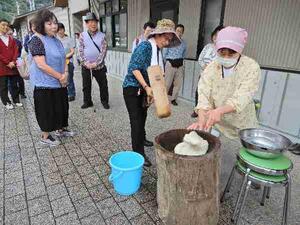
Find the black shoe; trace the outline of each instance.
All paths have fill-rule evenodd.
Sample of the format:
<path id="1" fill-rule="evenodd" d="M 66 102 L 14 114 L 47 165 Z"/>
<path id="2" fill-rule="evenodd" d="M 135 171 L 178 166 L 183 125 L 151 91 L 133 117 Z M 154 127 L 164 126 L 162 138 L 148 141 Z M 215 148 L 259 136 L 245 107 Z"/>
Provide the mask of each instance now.
<path id="1" fill-rule="evenodd" d="M 102 104 L 105 110 L 106 109 L 110 109 L 110 107 L 108 103 L 102 103 Z"/>
<path id="2" fill-rule="evenodd" d="M 198 116 L 199 115 L 195 112 L 194 111 L 191 115 L 192 118 L 197 118 Z"/>
<path id="3" fill-rule="evenodd" d="M 152 147 L 153 146 L 153 142 L 149 141 L 145 139 L 144 142 L 144 146 L 148 147 Z"/>
<path id="4" fill-rule="evenodd" d="M 145 159 L 144 165 L 145 167 L 149 167 L 153 165 L 152 164 L 148 157 L 144 155 L 144 159 Z"/>
<path id="5" fill-rule="evenodd" d="M 89 102 L 91 103 L 85 103 L 80 107 L 83 109 L 90 108 L 88 107 L 93 107 L 93 102 Z"/>
<path id="6" fill-rule="evenodd" d="M 21 99 L 24 99 L 28 97 L 24 94 L 21 94 Z"/>
<path id="7" fill-rule="evenodd" d="M 290 146 L 288 150 L 292 153 L 296 155 L 300 155 L 300 144 L 298 143 L 294 143 L 296 144 L 292 144 L 291 147 Z"/>
<path id="8" fill-rule="evenodd" d="M 68 101 L 71 102 L 75 100 L 75 96 L 70 96 L 69 98 L 68 96 Z"/>
<path id="9" fill-rule="evenodd" d="M 178 105 L 176 101 L 177 100 L 172 100 L 171 103 L 172 104 L 175 106 L 177 106 Z"/>

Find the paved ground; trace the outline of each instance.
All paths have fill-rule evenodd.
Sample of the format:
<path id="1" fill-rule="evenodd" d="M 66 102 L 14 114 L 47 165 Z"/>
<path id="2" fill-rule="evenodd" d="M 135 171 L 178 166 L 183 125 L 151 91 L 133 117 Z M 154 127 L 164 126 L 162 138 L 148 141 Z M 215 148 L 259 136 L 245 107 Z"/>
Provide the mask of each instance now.
<path id="1" fill-rule="evenodd" d="M 32 92 L 27 88 L 29 98 L 24 101 L 24 107 L 10 111 L 0 110 L 0 224 L 35 224 L 39 225 L 46 224 L 68 225 L 79 224 L 104 224 L 108 225 L 135 224 L 162 224 L 157 215 L 156 190 L 156 172 L 155 166 L 144 171 L 141 190 L 135 195 L 130 197 L 123 197 L 116 194 L 107 178 L 110 171 L 107 161 L 112 153 L 124 149 L 130 149 L 130 136 L 129 121 L 121 93 L 120 81 L 110 77 L 110 96 L 111 110 L 105 110 L 100 106 L 98 97 L 94 97 L 94 102 L 97 110 L 95 114 L 92 109 L 81 110 L 81 83 L 78 73 L 76 80 L 78 95 L 76 101 L 70 104 L 70 128 L 78 132 L 75 138 L 62 139 L 63 144 L 57 147 L 49 148 L 42 146 L 38 143 L 40 136 L 39 128 L 36 122 L 33 107 Z M 271 197 L 263 208 L 258 203 L 262 192 L 252 189 L 240 224 L 269 225 L 280 224 L 283 201 L 283 189 L 278 188 L 271 191 Z M 173 114 L 171 118 L 159 121 L 153 114 L 153 109 L 150 110 L 147 125 L 148 138 L 153 140 L 156 135 L 169 129 L 186 127 L 191 121 L 190 114 L 192 105 L 179 100 L 179 106 L 173 109 Z M 300 225 L 300 157 L 290 155 L 294 161 L 291 213 L 289 225 Z M 234 153 L 238 148 L 239 144 L 222 138 L 222 148 L 223 152 L 221 180 L 221 188 L 223 189 L 234 160 Z M 220 220 L 219 225 L 230 224 L 230 220 L 240 179 L 236 179 L 233 190 L 228 195 L 225 202 L 220 208 Z M 147 153 L 154 163 L 154 148 L 148 148 Z M 97 90 L 93 96 L 98 96 Z"/>

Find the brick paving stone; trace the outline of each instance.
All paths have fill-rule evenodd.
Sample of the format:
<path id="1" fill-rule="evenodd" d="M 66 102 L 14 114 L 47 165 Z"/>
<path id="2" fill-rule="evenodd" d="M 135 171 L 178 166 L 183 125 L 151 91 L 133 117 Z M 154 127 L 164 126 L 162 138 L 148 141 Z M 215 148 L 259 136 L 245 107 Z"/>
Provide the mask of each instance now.
<path id="1" fill-rule="evenodd" d="M 25 197 L 22 193 L 22 195 L 14 196 L 10 198 L 6 199 L 5 200 L 5 215 L 9 215 L 16 212 L 27 208 L 26 203 Z"/>
<path id="2" fill-rule="evenodd" d="M 78 216 L 80 219 L 84 217 L 88 216 L 95 213 L 97 211 L 97 207 L 96 206 L 92 200 L 92 198 L 88 197 L 87 198 L 79 200 L 78 201 L 74 203 Z"/>
<path id="3" fill-rule="evenodd" d="M 63 145 L 58 145 L 60 146 L 57 146 L 51 149 L 51 150 L 53 157 L 56 157 L 63 156 L 67 155 L 67 151 L 65 149 Z"/>
<path id="4" fill-rule="evenodd" d="M 114 216 L 120 213 L 121 213 L 121 209 L 118 205 L 114 200 L 113 198 L 110 198 L 103 200 L 99 202 L 96 204 L 98 208 L 101 213 L 102 216 L 106 219 L 110 217 Z"/>
<path id="5" fill-rule="evenodd" d="M 84 165 L 89 163 L 87 159 L 82 155 L 78 156 L 72 157 L 71 158 L 73 162 L 76 167 L 79 166 Z"/>
<path id="6" fill-rule="evenodd" d="M 3 208 L 4 204 L 4 194 L 2 193 L 0 193 L 0 208 Z"/>
<path id="7" fill-rule="evenodd" d="M 70 174 L 70 175 L 63 176 L 63 180 L 65 183 L 67 187 L 71 187 L 77 185 L 82 184 L 82 181 L 79 175 L 75 173 L 74 174 Z"/>
<path id="8" fill-rule="evenodd" d="M 53 173 L 52 173 L 45 175 L 44 174 L 45 185 L 48 186 L 49 186 L 61 183 L 63 182 L 61 175 L 57 172 Z"/>
<path id="9" fill-rule="evenodd" d="M 109 181 L 108 176 L 104 176 L 100 178 L 102 179 L 101 180 L 107 189 L 110 190 L 113 188 L 113 184 Z"/>
<path id="10" fill-rule="evenodd" d="M 5 209 L 1 208 L 0 209 L 0 224 L 4 224 L 4 214 L 3 210 Z"/>
<path id="11" fill-rule="evenodd" d="M 58 171 L 58 169 L 57 165 L 53 162 L 49 162 L 41 166 L 41 168 L 43 175 L 49 174 L 50 173 L 54 173 Z"/>
<path id="12" fill-rule="evenodd" d="M 97 150 L 96 152 L 91 146 L 90 148 L 83 150 L 82 150 L 84 155 L 87 157 L 91 157 L 98 156 Z"/>
<path id="13" fill-rule="evenodd" d="M 69 164 L 60 165 L 58 166 L 60 174 L 63 176 L 71 174 L 75 172 L 76 172 L 75 168 L 72 163 L 67 163 Z"/>
<path id="14" fill-rule="evenodd" d="M 23 181 L 19 181 L 21 182 L 12 183 L 12 184 L 5 185 L 5 197 L 8 198 L 12 197 L 13 196 L 19 195 L 24 193 L 24 186 Z"/>
<path id="15" fill-rule="evenodd" d="M 28 201 L 29 213 L 30 216 L 34 216 L 48 211 L 50 210 L 50 203 L 46 195 L 41 197 L 37 198 Z"/>
<path id="16" fill-rule="evenodd" d="M 86 188 L 83 184 L 80 184 L 75 186 L 69 187 L 67 188 L 70 196 L 73 201 L 77 201 L 77 200 L 85 198 L 89 196 L 88 190 Z"/>
<path id="17" fill-rule="evenodd" d="M 103 162 L 104 164 L 104 161 L 98 156 L 91 156 L 93 157 L 88 157 L 88 162 L 93 166 L 97 166 L 101 163 Z"/>
<path id="18" fill-rule="evenodd" d="M 100 185 L 102 183 L 100 179 L 96 173 L 92 173 L 94 174 L 90 174 L 82 177 L 82 179 L 85 184 L 88 188 L 93 187 L 97 185 Z"/>
<path id="19" fill-rule="evenodd" d="M 39 165 L 35 163 L 31 163 L 33 164 L 27 164 L 23 166 L 24 175 L 35 173 L 40 171 Z"/>
<path id="20" fill-rule="evenodd" d="M 128 196 L 120 195 L 116 192 L 115 191 L 113 188 L 113 186 L 110 190 L 109 188 L 109 191 L 115 200 L 115 201 L 119 203 L 130 199 L 132 198 L 132 196 Z"/>
<path id="21" fill-rule="evenodd" d="M 54 225 L 55 223 L 55 221 L 53 217 L 52 212 L 45 212 L 47 213 L 40 214 L 36 216 L 30 218 L 31 222 L 31 225 Z"/>
<path id="22" fill-rule="evenodd" d="M 156 200 L 152 200 L 152 201 L 142 204 L 143 208 L 146 209 L 147 213 L 149 214 L 152 219 L 152 220 L 156 221 L 160 219 L 159 218 L 157 210 L 157 202 Z"/>
<path id="23" fill-rule="evenodd" d="M 81 224 L 84 225 L 105 225 L 105 221 L 104 220 L 100 214 L 92 214 L 92 215 L 85 217 L 81 219 Z"/>
<path id="24" fill-rule="evenodd" d="M 5 177 L 5 183 L 6 185 L 16 183 L 14 182 L 19 182 L 23 180 L 23 177 L 22 170 L 20 171 L 21 170 L 17 171 L 19 170 L 15 171 L 14 171 L 9 174 L 6 174 Z"/>
<path id="25" fill-rule="evenodd" d="M 94 169 L 100 177 L 107 176 L 110 174 L 110 170 L 109 166 L 105 163 L 103 163 L 105 162 L 101 163 L 98 165 L 94 167 Z"/>
<path id="26" fill-rule="evenodd" d="M 22 171 L 22 166 L 21 161 L 20 159 L 16 160 L 18 161 L 12 162 L 5 161 L 5 167 L 6 173 L 17 171 L 21 171 L 20 170 Z"/>
<path id="27" fill-rule="evenodd" d="M 46 191 L 44 183 L 37 183 L 30 186 L 27 186 L 26 189 L 27 195 L 27 199 L 30 200 L 41 196 L 46 195 Z"/>
<path id="28" fill-rule="evenodd" d="M 90 164 L 86 164 L 84 165 L 78 166 L 77 168 L 78 172 L 82 177 L 93 173 L 95 172 L 92 167 L 93 166 L 88 165 Z"/>
<path id="29" fill-rule="evenodd" d="M 36 156 L 34 150 L 33 152 L 28 153 L 24 153 L 26 154 L 25 156 L 22 151 L 21 155 L 22 153 L 22 163 L 23 165 L 32 164 L 38 164 L 38 160 Z"/>
<path id="30" fill-rule="evenodd" d="M 80 222 L 76 214 L 74 213 L 70 213 L 65 215 L 64 215 L 55 219 L 56 221 L 56 225 L 80 225 Z"/>
<path id="31" fill-rule="evenodd" d="M 59 183 L 61 184 L 58 184 L 50 186 L 47 188 L 47 192 L 49 196 L 50 201 L 52 201 L 63 197 L 67 195 L 68 195 L 68 194 L 67 190 L 64 184 L 63 183 Z"/>
<path id="32" fill-rule="evenodd" d="M 18 225 L 20 224 L 25 225 L 29 225 L 29 220 L 27 210 L 24 210 L 8 215 L 5 216 L 5 224 L 8 225 Z"/>
<path id="33" fill-rule="evenodd" d="M 66 164 L 71 163 L 71 160 L 69 156 L 67 155 L 61 155 L 63 156 L 59 156 L 55 158 L 55 160 L 58 166 Z"/>
<path id="34" fill-rule="evenodd" d="M 130 225 L 130 223 L 126 217 L 122 214 L 119 214 L 115 216 L 107 219 L 106 222 L 107 225 Z"/>
<path id="35" fill-rule="evenodd" d="M 71 156 L 69 157 L 83 156 L 83 153 L 82 152 L 79 148 L 75 148 L 70 150 L 69 149 L 67 150 L 69 155 Z"/>
<path id="36" fill-rule="evenodd" d="M 71 212 L 75 211 L 75 209 L 70 200 L 69 196 L 65 196 L 65 197 L 52 201 L 51 200 L 51 204 L 53 211 L 53 213 L 55 217 L 58 217 Z"/>
<path id="37" fill-rule="evenodd" d="M 88 189 L 91 196 L 95 202 L 98 202 L 104 199 L 111 197 L 111 194 L 110 193 L 103 184 L 99 184 L 101 185 L 98 185 L 94 187 Z"/>
<path id="38" fill-rule="evenodd" d="M 38 183 L 42 183 L 43 182 L 43 178 L 41 172 L 36 172 L 36 173 L 25 175 L 24 176 L 24 180 L 26 188 L 28 186 L 30 186 Z"/>
<path id="39" fill-rule="evenodd" d="M 149 202 L 150 201 L 156 198 L 156 195 L 151 193 L 152 192 L 149 192 L 146 188 L 142 186 L 139 190 L 134 196 L 138 202 L 142 204 L 143 203 Z"/>
<path id="40" fill-rule="evenodd" d="M 144 214 L 141 215 L 136 217 L 130 220 L 131 224 L 134 225 L 155 225 L 155 224 L 151 218 L 148 216 L 150 215 Z"/>
<path id="41" fill-rule="evenodd" d="M 132 218 L 137 216 L 140 215 L 145 212 L 144 210 L 138 202 L 134 199 L 130 199 L 123 202 L 120 202 L 119 204 L 128 219 L 132 219 Z"/>

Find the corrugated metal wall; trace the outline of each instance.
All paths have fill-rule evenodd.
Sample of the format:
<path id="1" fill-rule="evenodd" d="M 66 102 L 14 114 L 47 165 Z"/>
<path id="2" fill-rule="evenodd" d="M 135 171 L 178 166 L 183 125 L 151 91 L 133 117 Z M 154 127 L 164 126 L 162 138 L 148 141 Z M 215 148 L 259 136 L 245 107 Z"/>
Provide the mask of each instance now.
<path id="1" fill-rule="evenodd" d="M 51 8 L 50 11 L 52 11 L 56 16 L 59 22 L 63 23 L 65 27 L 65 33 L 69 35 L 72 34 L 69 32 L 71 32 L 69 28 L 69 20 L 68 9 L 67 7 L 63 8 L 57 7 L 53 7 L 55 8 Z"/>
<path id="2" fill-rule="evenodd" d="M 128 36 L 127 34 L 128 40 L 128 51 L 132 52 L 131 51 L 132 45 L 134 38 L 135 38 L 143 32 L 143 26 L 150 18 L 150 0 L 142 0 L 144 1 L 138 0 L 128 0 L 127 10 L 128 26 L 127 25 L 128 32 Z"/>
<path id="3" fill-rule="evenodd" d="M 261 66 L 273 68 L 286 69 L 300 71 L 300 1 L 298 0 L 226 0 L 225 14 L 224 23 L 226 26 L 231 25 L 245 27 L 249 33 L 248 43 L 245 50 L 245 54 L 249 55 L 257 60 Z"/>
<path id="4" fill-rule="evenodd" d="M 197 56 L 197 46 L 199 29 L 201 9 L 201 2 L 203 1 L 197 0 L 180 0 L 179 7 L 179 17 L 178 22 L 184 25 L 185 27 L 184 39 L 188 44 L 187 54 L 186 58 L 196 58 Z"/>

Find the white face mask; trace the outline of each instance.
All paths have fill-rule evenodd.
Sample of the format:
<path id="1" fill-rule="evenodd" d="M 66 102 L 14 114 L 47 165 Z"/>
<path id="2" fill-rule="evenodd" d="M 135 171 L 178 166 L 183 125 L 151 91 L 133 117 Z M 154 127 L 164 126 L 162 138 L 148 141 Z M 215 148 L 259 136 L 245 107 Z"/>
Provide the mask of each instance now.
<path id="1" fill-rule="evenodd" d="M 217 54 L 217 59 L 216 57 L 217 62 L 221 64 L 223 66 L 227 68 L 229 68 L 233 66 L 237 63 L 238 59 L 239 58 L 224 58 L 218 55 Z"/>

